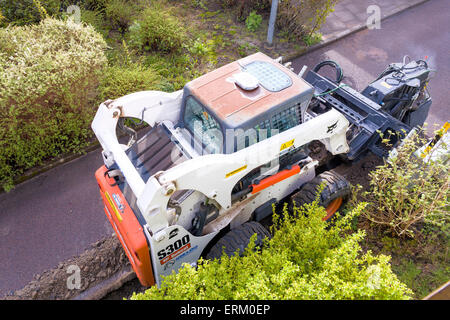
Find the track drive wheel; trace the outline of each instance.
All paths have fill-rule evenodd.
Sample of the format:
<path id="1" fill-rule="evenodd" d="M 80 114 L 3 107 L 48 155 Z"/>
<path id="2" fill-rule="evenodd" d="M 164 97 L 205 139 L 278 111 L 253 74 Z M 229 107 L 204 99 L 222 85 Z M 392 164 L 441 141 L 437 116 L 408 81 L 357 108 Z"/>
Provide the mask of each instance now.
<path id="1" fill-rule="evenodd" d="M 217 258 L 218 260 L 224 253 L 228 256 L 233 256 L 239 248 L 239 255 L 242 255 L 248 245 L 250 241 L 251 236 L 256 233 L 257 235 L 256 246 L 262 246 L 263 239 L 271 236 L 267 229 L 262 225 L 255 221 L 251 221 L 245 223 L 238 227 L 231 230 L 222 237 L 218 241 L 211 249 L 206 256 L 206 258 L 212 260 Z"/>
<path id="2" fill-rule="evenodd" d="M 320 196 L 319 205 L 325 208 L 326 216 L 321 220 L 328 221 L 332 218 L 342 205 L 345 199 L 350 195 L 351 191 L 349 182 L 344 178 L 338 174 L 332 171 L 326 171 L 316 176 L 313 180 L 312 180 L 304 185 L 302 187 L 298 192 L 291 196 L 291 202 L 294 202 L 297 207 L 300 207 L 305 204 L 312 203 L 316 198 L 319 186 L 325 182 L 325 186 Z M 293 208 L 293 203 L 292 203 L 291 208 Z"/>

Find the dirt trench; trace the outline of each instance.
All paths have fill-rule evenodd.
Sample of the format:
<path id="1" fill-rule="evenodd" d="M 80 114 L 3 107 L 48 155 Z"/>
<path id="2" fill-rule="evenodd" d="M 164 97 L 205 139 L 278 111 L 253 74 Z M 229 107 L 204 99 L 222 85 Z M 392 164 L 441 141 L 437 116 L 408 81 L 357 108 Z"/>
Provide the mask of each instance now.
<path id="1" fill-rule="evenodd" d="M 2 299 L 7 300 L 68 300 L 76 297 L 86 290 L 95 286 L 125 268 L 129 268 L 130 264 L 122 247 L 116 236 L 110 236 L 94 243 L 83 253 L 79 256 L 69 259 L 58 264 L 55 268 L 45 271 L 39 275 L 35 275 L 33 280 L 21 289 L 16 291 L 12 294 L 4 296 Z M 79 276 L 77 281 L 76 272 Z"/>

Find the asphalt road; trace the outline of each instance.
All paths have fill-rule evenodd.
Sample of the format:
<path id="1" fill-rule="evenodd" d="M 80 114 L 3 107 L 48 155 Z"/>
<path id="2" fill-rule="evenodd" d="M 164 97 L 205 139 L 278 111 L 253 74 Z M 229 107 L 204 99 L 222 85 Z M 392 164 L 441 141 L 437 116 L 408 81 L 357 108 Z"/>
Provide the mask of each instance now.
<path id="1" fill-rule="evenodd" d="M 364 30 L 349 36 L 327 46 L 307 54 L 293 61 L 292 65 L 295 71 L 299 72 L 304 64 L 312 69 L 319 62 L 330 59 L 338 62 L 344 71 L 345 78 L 342 82 L 351 85 L 354 89 L 361 91 L 382 72 L 387 65 L 393 62 L 401 62 L 404 55 L 408 55 L 415 60 L 428 57 L 427 61 L 430 67 L 437 70 L 429 84 L 429 89 L 433 102 L 426 122 L 431 126 L 435 124 L 442 125 L 445 121 L 450 120 L 449 86 L 450 80 L 450 0 L 432 0 L 382 21 L 380 29 Z M 325 74 L 330 71 L 323 68 Z"/>
<path id="2" fill-rule="evenodd" d="M 89 153 L 85 156 L 62 165 L 19 185 L 9 193 L 0 194 L 0 297 L 12 290 L 16 290 L 21 288 L 33 279 L 33 275 L 55 267 L 60 262 L 80 254 L 93 243 L 105 236 L 110 235 L 114 232 L 105 216 L 98 187 L 94 175 L 95 171 L 103 164 L 100 150 Z"/>
<path id="3" fill-rule="evenodd" d="M 0 195 L 0 297 L 12 290 L 19 289 L 32 280 L 33 275 L 57 266 L 59 262 L 80 254 L 92 243 L 114 232 L 104 215 L 98 188 L 94 176 L 95 170 L 102 165 L 100 151 L 95 151 L 83 157 L 49 171 L 18 186 L 9 193 Z M 391 62 L 400 62 L 405 54 L 414 59 L 428 57 L 429 64 L 438 70 L 430 84 L 430 90 L 433 100 L 428 122 L 441 124 L 449 119 L 447 98 L 450 75 L 449 57 L 450 51 L 450 12 L 448 8 L 448 0 L 433 0 L 382 21 L 380 30 L 365 30 L 340 40 L 326 47 L 307 54 L 292 62 L 297 73 L 305 63 L 310 67 L 325 59 L 332 59 L 340 62 L 346 76 L 343 81 L 360 91 L 371 81 Z"/>

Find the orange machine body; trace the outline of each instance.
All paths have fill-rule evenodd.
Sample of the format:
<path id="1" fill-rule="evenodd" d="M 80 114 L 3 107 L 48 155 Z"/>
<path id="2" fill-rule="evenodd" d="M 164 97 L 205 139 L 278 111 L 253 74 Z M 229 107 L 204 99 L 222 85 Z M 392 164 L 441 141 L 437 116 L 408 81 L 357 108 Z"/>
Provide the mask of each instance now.
<path id="1" fill-rule="evenodd" d="M 115 183 L 114 179 L 108 176 L 106 166 L 102 166 L 96 171 L 95 176 L 100 188 L 100 193 L 104 203 L 104 208 L 106 215 L 112 226 L 126 253 L 134 271 L 142 284 L 148 286 L 153 286 L 155 282 L 148 244 L 142 227 L 131 208 L 127 202 L 120 189 Z"/>
<path id="2" fill-rule="evenodd" d="M 273 185 L 290 177 L 294 175 L 299 173 L 301 169 L 299 165 L 295 165 L 290 168 L 291 169 L 286 169 L 266 178 L 262 179 L 258 184 L 253 184 L 252 187 L 252 194 L 254 194 Z"/>

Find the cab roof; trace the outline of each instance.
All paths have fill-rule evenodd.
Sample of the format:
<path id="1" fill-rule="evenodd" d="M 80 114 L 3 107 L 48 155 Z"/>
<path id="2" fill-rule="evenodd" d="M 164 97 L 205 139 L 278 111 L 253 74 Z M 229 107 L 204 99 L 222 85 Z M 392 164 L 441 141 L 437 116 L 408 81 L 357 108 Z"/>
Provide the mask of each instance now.
<path id="1" fill-rule="evenodd" d="M 273 110 L 291 100 L 297 100 L 299 96 L 307 95 L 311 97 L 313 93 L 313 88 L 289 69 L 263 53 L 259 52 L 226 65 L 210 72 L 188 83 L 185 88 L 188 94 L 195 96 L 205 107 L 215 115 L 220 122 L 225 123 L 226 127 L 233 128 L 240 127 L 253 119 Z M 243 78 L 236 75 L 243 73 L 255 77 L 259 85 L 254 89 L 245 91 L 245 85 L 240 84 L 238 79 Z"/>

